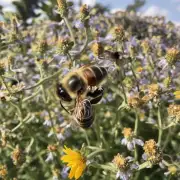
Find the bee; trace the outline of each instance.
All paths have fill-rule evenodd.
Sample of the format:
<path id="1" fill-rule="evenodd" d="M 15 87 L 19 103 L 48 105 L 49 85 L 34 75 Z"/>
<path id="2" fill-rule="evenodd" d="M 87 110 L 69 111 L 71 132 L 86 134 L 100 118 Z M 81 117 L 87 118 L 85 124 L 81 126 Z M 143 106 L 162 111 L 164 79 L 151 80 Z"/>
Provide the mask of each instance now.
<path id="1" fill-rule="evenodd" d="M 65 76 L 61 82 L 57 84 L 57 94 L 60 99 L 60 103 L 64 110 L 70 114 L 72 114 L 77 124 L 81 127 L 85 129 L 90 127 L 92 124 L 94 120 L 94 113 L 93 109 L 92 104 L 97 104 L 101 99 L 103 95 L 104 90 L 105 89 L 96 87 L 101 85 L 105 79 L 107 75 L 107 73 L 106 68 L 93 65 L 87 65 L 74 70 L 74 71 L 70 72 Z M 75 99 L 75 107 L 73 112 L 71 113 L 64 107 L 61 101 L 61 100 L 67 102 L 71 102 Z"/>
<path id="2" fill-rule="evenodd" d="M 77 125 L 84 129 L 90 128 L 93 123 L 94 119 L 94 113 L 92 105 L 90 101 L 91 100 L 85 99 L 83 100 L 81 100 L 77 102 L 73 113 L 73 116 Z"/>
<path id="3" fill-rule="evenodd" d="M 95 87 L 99 86 L 105 79 L 107 75 L 107 73 L 106 68 L 93 65 L 87 65 L 74 70 L 75 71 L 70 72 L 65 76 L 61 82 L 57 84 L 57 94 L 60 99 L 67 102 L 71 102 L 72 100 L 78 98 L 76 97 L 80 96 L 85 98 L 88 92 L 91 91 L 92 88 Z M 97 94 L 98 94 L 96 90 L 95 92 Z M 99 93 L 101 94 L 102 92 L 100 91 Z M 93 96 L 95 95 L 93 94 L 92 94 Z"/>

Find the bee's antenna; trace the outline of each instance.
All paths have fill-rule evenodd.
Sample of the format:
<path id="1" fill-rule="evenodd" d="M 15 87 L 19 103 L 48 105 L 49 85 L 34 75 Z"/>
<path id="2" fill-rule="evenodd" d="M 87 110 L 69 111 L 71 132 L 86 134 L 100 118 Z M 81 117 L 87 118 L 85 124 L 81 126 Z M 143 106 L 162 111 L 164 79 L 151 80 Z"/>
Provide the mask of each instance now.
<path id="1" fill-rule="evenodd" d="M 69 114 L 71 115 L 71 114 L 63 105 L 61 101 L 60 100 L 60 104 L 63 109 Z"/>

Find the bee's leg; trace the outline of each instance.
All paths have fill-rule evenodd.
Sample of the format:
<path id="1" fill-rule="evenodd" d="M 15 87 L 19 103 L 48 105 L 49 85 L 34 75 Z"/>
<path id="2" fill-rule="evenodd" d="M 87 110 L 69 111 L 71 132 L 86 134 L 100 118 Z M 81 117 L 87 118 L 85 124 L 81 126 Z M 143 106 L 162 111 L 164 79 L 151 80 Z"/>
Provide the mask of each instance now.
<path id="1" fill-rule="evenodd" d="M 60 104 L 63 109 L 69 114 L 71 114 L 63 105 L 61 101 L 60 100 Z"/>
<path id="2" fill-rule="evenodd" d="M 93 91 L 89 91 L 87 94 L 87 96 L 91 97 L 90 102 L 92 104 L 96 104 L 102 99 L 104 90 L 103 88 L 97 88 L 96 90 L 92 92 Z"/>

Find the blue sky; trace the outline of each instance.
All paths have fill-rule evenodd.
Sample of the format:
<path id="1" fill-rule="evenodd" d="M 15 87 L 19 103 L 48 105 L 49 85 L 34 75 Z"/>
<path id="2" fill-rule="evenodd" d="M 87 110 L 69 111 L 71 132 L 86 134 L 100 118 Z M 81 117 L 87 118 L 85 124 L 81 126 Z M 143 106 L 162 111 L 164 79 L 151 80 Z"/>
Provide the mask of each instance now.
<path id="1" fill-rule="evenodd" d="M 141 12 L 142 12 L 149 15 L 150 14 L 160 14 L 164 15 L 170 20 L 171 20 L 175 21 L 180 22 L 180 0 L 146 0 L 146 4 L 145 5 L 141 10 Z M 113 8 L 117 8 L 124 9 L 128 6 L 127 5 L 133 2 L 133 0 L 97 0 L 97 2 L 100 2 L 104 4 L 109 5 L 109 7 Z"/>
<path id="2" fill-rule="evenodd" d="M 169 21 L 170 20 L 180 23 L 180 0 L 145 0 L 147 1 L 145 5 L 141 10 L 141 12 L 147 15 L 165 15 Z M 112 9 L 118 9 L 118 8 L 122 10 L 126 8 L 128 4 L 132 3 L 134 1 L 132 0 L 83 0 L 84 2 L 85 3 L 90 4 L 94 4 L 95 2 L 95 1 L 103 4 L 106 5 Z M 8 9 L 12 9 L 11 0 L 0 0 L 0 5 L 1 5 L 5 6 L 6 10 Z M 72 0 L 77 2 L 79 0 Z"/>

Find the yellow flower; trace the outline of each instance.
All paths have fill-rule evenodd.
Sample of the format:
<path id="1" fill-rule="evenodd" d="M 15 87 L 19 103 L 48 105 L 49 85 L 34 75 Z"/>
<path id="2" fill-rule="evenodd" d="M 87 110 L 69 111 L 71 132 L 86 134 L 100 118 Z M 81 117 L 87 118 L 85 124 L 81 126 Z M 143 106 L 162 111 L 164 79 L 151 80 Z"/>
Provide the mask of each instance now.
<path id="1" fill-rule="evenodd" d="M 176 99 L 180 99 L 180 90 L 178 90 L 174 92 L 175 98 Z"/>
<path id="2" fill-rule="evenodd" d="M 129 138 L 132 137 L 133 133 L 132 129 L 130 128 L 124 128 L 122 132 L 125 138 Z"/>
<path id="3" fill-rule="evenodd" d="M 62 156 L 61 159 L 64 163 L 68 163 L 67 166 L 71 168 L 69 175 L 69 177 L 71 180 L 74 176 L 76 180 L 77 179 L 82 175 L 82 174 L 86 167 L 86 161 L 85 157 L 81 155 L 82 154 L 76 151 L 74 151 L 69 148 L 68 149 L 65 145 L 65 147 L 62 151 L 66 153 L 66 155 Z"/>

